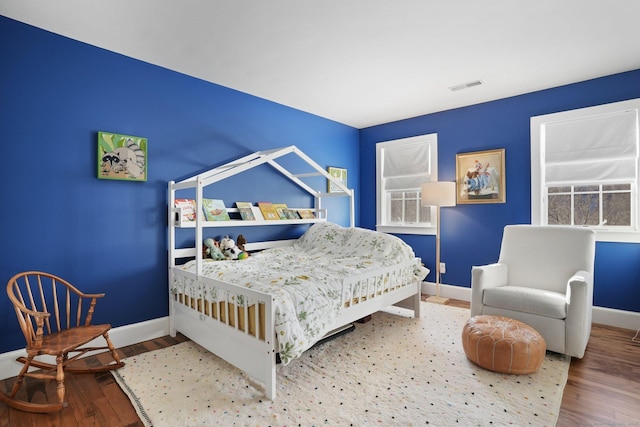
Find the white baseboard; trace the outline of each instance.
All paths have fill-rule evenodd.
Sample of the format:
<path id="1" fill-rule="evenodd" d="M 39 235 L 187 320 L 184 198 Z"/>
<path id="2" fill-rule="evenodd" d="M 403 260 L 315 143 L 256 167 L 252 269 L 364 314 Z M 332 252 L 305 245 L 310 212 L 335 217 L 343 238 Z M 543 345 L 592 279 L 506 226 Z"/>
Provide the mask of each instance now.
<path id="1" fill-rule="evenodd" d="M 601 324 L 616 327 L 633 330 L 640 328 L 640 313 L 595 306 L 593 306 L 592 319 L 593 323 Z M 471 288 L 442 284 L 440 285 L 440 296 L 451 298 L 467 301 L 471 301 Z M 434 295 L 436 286 L 434 282 L 422 282 L 422 292 L 427 294 Z"/>
<path id="2" fill-rule="evenodd" d="M 115 347 L 119 348 L 164 336 L 169 335 L 169 317 L 164 317 L 147 321 L 115 328 L 110 331 L 110 337 Z M 632 330 L 637 330 L 640 326 L 640 313 L 600 307 L 593 307 L 593 322 Z M 23 365 L 15 361 L 15 358 L 26 355 L 23 349 L 0 354 L 0 380 L 16 376 Z M 467 301 L 471 300 L 471 288 L 441 284 L 441 296 Z M 422 282 L 422 292 L 431 295 L 435 294 L 435 283 L 429 282 Z"/>
<path id="3" fill-rule="evenodd" d="M 603 307 L 593 307 L 593 323 L 594 323 L 618 327 L 635 331 L 640 328 L 640 313 L 614 309 Z"/>
<path id="4" fill-rule="evenodd" d="M 440 296 L 450 298 L 456 299 L 469 302 L 471 299 L 471 289 L 463 287 L 443 284 L 440 284 Z M 436 284 L 432 282 L 422 282 L 422 294 L 436 295 Z"/>
<path id="5" fill-rule="evenodd" d="M 124 347 L 130 345 L 168 335 L 169 333 L 169 316 L 165 317 L 123 326 L 112 329 L 109 333 L 110 338 L 116 348 Z M 16 358 L 27 355 L 23 349 L 0 354 L 0 379 L 10 378 L 16 376 L 19 372 L 23 365 L 15 360 Z M 104 345 L 104 339 L 102 342 L 96 341 L 96 345 Z M 54 358 L 51 362 L 55 363 Z"/>

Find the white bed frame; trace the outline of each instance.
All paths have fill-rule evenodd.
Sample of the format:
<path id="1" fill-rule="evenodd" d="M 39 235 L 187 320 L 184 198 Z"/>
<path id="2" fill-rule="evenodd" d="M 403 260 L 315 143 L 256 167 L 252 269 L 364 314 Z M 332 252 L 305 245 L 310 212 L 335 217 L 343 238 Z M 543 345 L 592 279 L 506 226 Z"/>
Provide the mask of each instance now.
<path id="1" fill-rule="evenodd" d="M 354 212 L 353 191 L 328 173 L 294 146 L 258 152 L 182 181 L 169 183 L 169 288 L 170 333 L 173 337 L 178 331 L 195 342 L 243 371 L 254 379 L 264 384 L 266 397 L 272 400 L 276 398 L 276 361 L 277 343 L 274 326 L 275 310 L 272 297 L 268 294 L 202 276 L 202 257 L 203 229 L 207 227 L 259 226 L 313 223 L 326 220 L 326 212 L 321 206 L 322 197 L 350 196 L 350 226 L 354 226 Z M 197 214 L 196 221 L 188 223 L 182 222 L 180 209 L 173 207 L 177 191 L 184 189 L 196 189 L 196 212 L 202 212 L 203 187 L 263 164 L 268 164 L 314 196 L 316 219 L 268 221 L 205 221 Z M 389 283 L 383 292 L 375 292 L 367 286 L 363 286 L 357 295 L 350 295 L 350 303 L 335 322 L 336 329 L 391 305 L 396 305 L 414 310 L 414 317 L 420 317 L 420 281 L 414 280 L 410 283 L 399 284 Z M 205 283 L 218 289 L 218 296 L 223 295 L 227 302 L 216 306 L 220 311 L 215 318 L 212 314 L 213 307 L 200 298 L 174 294 L 171 288 L 175 278 L 181 275 Z M 275 160 L 288 155 L 296 155 L 313 168 L 312 173 L 292 174 Z M 301 179 L 322 175 L 343 191 L 336 193 L 326 193 L 314 190 Z M 193 228 L 195 232 L 195 248 L 176 248 L 176 228 Z M 247 243 L 246 250 L 251 251 L 292 244 L 293 240 L 271 242 Z M 196 258 L 196 274 L 183 271 L 178 265 L 184 258 Z M 404 264 L 377 270 L 373 275 L 383 274 L 401 269 L 420 261 L 416 258 Z M 264 310 L 265 330 L 264 337 L 260 336 L 259 313 Z M 239 300 L 245 301 L 240 307 L 228 304 Z M 252 317 L 249 307 L 260 307 Z M 355 281 L 362 277 L 348 278 Z M 237 210 L 227 208 L 231 213 Z"/>

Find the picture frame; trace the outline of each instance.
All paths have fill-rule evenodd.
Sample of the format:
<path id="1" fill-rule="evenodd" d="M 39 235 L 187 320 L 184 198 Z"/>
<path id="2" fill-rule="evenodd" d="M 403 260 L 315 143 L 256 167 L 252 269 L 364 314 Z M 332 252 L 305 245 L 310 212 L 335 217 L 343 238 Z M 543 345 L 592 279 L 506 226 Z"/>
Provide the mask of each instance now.
<path id="1" fill-rule="evenodd" d="M 457 204 L 473 204 L 506 203 L 505 148 L 456 154 L 456 198 Z"/>
<path id="2" fill-rule="evenodd" d="M 347 169 L 343 168 L 333 167 L 328 167 L 327 172 L 333 177 L 338 179 L 343 185 L 347 186 Z M 328 179 L 327 186 L 327 190 L 329 193 L 342 192 L 342 191 L 335 183 Z"/>
<path id="3" fill-rule="evenodd" d="M 98 132 L 97 161 L 97 177 L 100 179 L 134 181 L 147 181 L 148 161 L 147 154 L 148 142 L 146 138 L 142 137 L 100 131 Z"/>

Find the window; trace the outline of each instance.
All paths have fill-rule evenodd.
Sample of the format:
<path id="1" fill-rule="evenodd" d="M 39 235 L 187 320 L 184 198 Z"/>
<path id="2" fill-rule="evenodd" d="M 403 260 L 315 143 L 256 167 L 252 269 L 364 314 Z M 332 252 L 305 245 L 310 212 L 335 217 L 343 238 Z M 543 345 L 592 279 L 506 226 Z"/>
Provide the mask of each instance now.
<path id="1" fill-rule="evenodd" d="M 436 217 L 434 207 L 422 207 L 420 202 L 421 196 L 420 187 L 422 183 L 437 179 L 437 133 L 420 136 L 378 143 L 376 147 L 377 193 L 377 230 L 392 233 L 423 234 L 435 234 L 435 225 L 431 221 Z"/>
<path id="2" fill-rule="evenodd" d="M 599 241 L 640 241 L 638 184 L 639 180 L 639 121 L 640 99 L 632 100 L 531 118 L 532 206 L 532 223 L 538 224 L 582 226 L 595 228 Z"/>

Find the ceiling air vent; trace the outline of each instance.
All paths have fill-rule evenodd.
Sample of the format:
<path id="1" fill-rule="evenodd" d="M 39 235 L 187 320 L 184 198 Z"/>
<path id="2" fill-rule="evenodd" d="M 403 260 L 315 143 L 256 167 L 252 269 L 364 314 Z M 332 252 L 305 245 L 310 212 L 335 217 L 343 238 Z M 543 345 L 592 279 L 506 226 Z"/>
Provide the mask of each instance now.
<path id="1" fill-rule="evenodd" d="M 450 87 L 448 88 L 452 91 L 456 91 L 481 85 L 483 81 L 479 80 L 469 82 Z"/>

